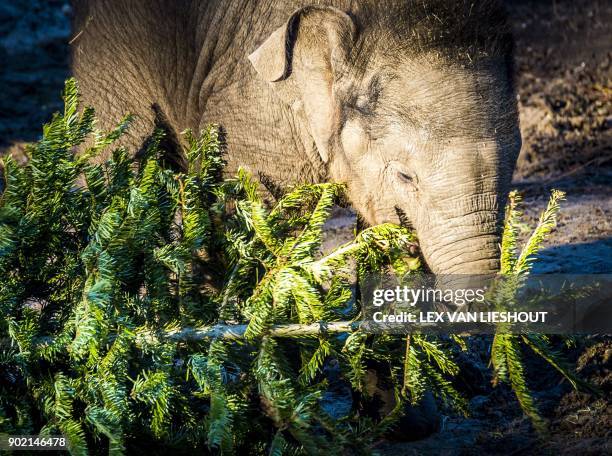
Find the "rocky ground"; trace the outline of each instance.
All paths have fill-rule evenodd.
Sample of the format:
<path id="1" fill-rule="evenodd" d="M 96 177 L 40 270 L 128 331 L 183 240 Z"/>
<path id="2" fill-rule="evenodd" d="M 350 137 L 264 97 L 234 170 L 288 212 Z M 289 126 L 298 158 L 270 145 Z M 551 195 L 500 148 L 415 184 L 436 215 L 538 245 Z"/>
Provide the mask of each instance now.
<path id="1" fill-rule="evenodd" d="M 517 72 L 523 146 L 513 183 L 523 194 L 526 226 L 532 226 L 545 206 L 551 187 L 567 191 L 567 201 L 563 204 L 559 225 L 548 241 L 536 272 L 612 273 L 612 29 L 612 4 L 606 0 L 516 0 L 508 2 L 517 41 Z M 450 416 L 443 418 L 440 432 L 424 440 L 407 443 L 381 442 L 378 449 L 382 454 L 517 454 L 611 454 L 612 408 L 609 401 L 612 384 L 612 344 L 607 337 L 589 336 L 567 353 L 585 377 L 601 387 L 605 397 L 597 398 L 573 392 L 556 374 L 534 362 L 531 371 L 535 373 L 532 386 L 542 409 L 551 422 L 551 434 L 543 438 L 536 436 L 516 405 L 510 392 L 503 388 L 492 389 L 485 373 L 488 360 L 486 337 L 477 337 L 470 339 L 471 351 L 463 361 L 467 372 L 476 373 L 481 380 L 465 379 L 466 392 L 471 398 L 472 416 L 468 419 Z M 60 0 L 0 1 L 0 154 L 9 152 L 22 159 L 23 144 L 38 137 L 42 123 L 61 106 L 58 95 L 69 72 L 70 2 Z M 338 209 L 327 230 L 326 248 L 350 239 L 354 225 L 354 216 L 348 210 Z"/>

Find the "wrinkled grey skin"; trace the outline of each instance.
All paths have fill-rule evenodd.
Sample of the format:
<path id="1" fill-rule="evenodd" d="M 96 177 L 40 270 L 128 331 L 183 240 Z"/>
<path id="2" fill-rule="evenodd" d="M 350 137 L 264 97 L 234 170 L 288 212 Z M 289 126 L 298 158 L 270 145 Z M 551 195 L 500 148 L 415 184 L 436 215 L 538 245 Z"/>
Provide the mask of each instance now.
<path id="1" fill-rule="evenodd" d="M 87 103 L 95 106 L 106 128 L 129 111 L 139 118 L 126 141 L 136 149 L 151 132 L 156 116 L 172 131 L 197 130 L 214 121 L 225 129 L 228 146 L 228 173 L 232 174 L 241 166 L 283 185 L 290 183 L 332 181 L 347 183 L 352 204 L 368 223 L 398 222 L 398 208 L 416 229 L 426 261 L 434 273 L 489 273 L 497 271 L 503 206 L 520 145 L 516 101 L 511 74 L 511 43 L 499 5 L 492 1 L 411 0 L 366 1 L 324 0 L 311 7 L 308 1 L 239 0 L 197 1 L 125 0 L 77 1 L 73 48 L 74 71 Z"/>

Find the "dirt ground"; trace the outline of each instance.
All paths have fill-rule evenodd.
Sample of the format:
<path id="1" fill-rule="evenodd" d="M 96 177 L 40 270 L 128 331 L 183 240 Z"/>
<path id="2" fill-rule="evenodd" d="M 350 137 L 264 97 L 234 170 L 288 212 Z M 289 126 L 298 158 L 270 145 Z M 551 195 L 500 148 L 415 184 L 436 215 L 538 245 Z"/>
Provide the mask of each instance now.
<path id="1" fill-rule="evenodd" d="M 535 272 L 612 273 L 612 27 L 612 3 L 608 0 L 507 0 L 517 42 L 517 73 L 523 147 L 514 177 L 514 187 L 520 190 L 524 198 L 526 225 L 532 227 L 546 204 L 550 189 L 557 188 L 567 192 L 567 200 L 562 206 L 559 225 L 549 238 Z M 381 442 L 377 450 L 386 455 L 436 454 L 450 455 L 475 454 L 612 454 L 612 408 L 609 401 L 612 384 L 612 345 L 609 338 L 589 335 L 568 355 L 577 362 L 580 372 L 605 392 L 601 399 L 573 392 L 556 374 L 537 375 L 533 385 L 539 405 L 551 421 L 551 435 L 541 438 L 535 435 L 515 404 L 510 392 L 501 388 L 492 389 L 485 375 L 478 387 L 470 389 L 472 416 L 467 419 L 444 417 L 441 431 L 423 441 L 404 443 Z M 59 95 L 68 74 L 68 50 L 70 5 L 62 0 L 0 1 L 0 154 L 9 152 L 21 157 L 23 144 L 38 137 L 42 123 L 61 107 Z M 328 224 L 325 249 L 351 238 L 355 220 L 350 210 L 338 209 Z M 486 337 L 470 339 L 471 354 L 464 360 L 470 372 L 484 372 L 486 367 Z M 540 372 L 536 363 L 533 370 Z"/>
<path id="2" fill-rule="evenodd" d="M 36 140 L 41 132 L 43 123 L 49 120 L 52 113 L 63 107 L 60 96 L 64 81 L 68 77 L 70 28 L 70 9 L 69 2 L 61 0 L 10 0 L 0 2 L 0 151 L 10 149 L 19 154 L 20 145 L 28 141 Z"/>
<path id="3" fill-rule="evenodd" d="M 553 1 L 536 2 L 522 1 L 510 3 L 517 43 L 517 61 L 521 127 L 524 143 L 515 174 L 515 186 L 524 194 L 527 220 L 533 223 L 546 202 L 546 196 L 550 187 L 567 191 L 567 200 L 562 206 L 559 226 L 550 239 L 541 264 L 542 272 L 584 272 L 599 273 L 612 271 L 612 28 L 612 4 L 608 1 Z"/>

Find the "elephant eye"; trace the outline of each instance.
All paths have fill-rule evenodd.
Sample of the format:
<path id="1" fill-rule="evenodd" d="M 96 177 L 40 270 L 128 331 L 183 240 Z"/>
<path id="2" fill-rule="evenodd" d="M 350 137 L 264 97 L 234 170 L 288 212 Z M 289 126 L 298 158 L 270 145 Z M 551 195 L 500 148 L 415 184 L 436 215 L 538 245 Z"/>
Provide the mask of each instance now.
<path id="1" fill-rule="evenodd" d="M 413 177 L 407 174 L 402 172 L 398 172 L 398 175 L 401 181 L 408 183 L 413 183 Z"/>

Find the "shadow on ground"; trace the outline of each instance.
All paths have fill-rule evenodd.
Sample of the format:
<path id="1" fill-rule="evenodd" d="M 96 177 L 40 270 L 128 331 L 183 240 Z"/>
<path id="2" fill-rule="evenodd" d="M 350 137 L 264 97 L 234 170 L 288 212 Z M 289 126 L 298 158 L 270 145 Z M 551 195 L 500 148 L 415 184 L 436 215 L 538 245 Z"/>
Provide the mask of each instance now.
<path id="1" fill-rule="evenodd" d="M 608 273 L 612 273 L 612 237 L 605 239 L 583 243 L 558 245 L 547 248 L 540 252 L 538 261 L 534 264 L 533 273 L 537 274 L 554 273 L 599 274 Z"/>

